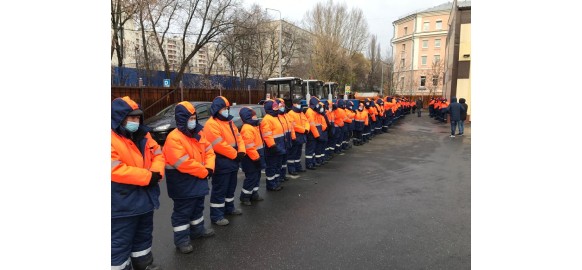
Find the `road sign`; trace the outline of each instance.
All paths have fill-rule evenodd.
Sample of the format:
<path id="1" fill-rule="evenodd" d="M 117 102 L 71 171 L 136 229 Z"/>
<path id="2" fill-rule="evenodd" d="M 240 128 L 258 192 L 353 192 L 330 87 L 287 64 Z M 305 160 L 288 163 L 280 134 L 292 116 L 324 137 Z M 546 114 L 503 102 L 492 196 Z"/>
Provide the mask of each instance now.
<path id="1" fill-rule="evenodd" d="M 170 79 L 164 79 L 163 82 L 164 87 L 170 87 Z"/>
<path id="2" fill-rule="evenodd" d="M 351 93 L 351 86 L 349 85 L 345 85 L 345 93 L 347 94 Z"/>

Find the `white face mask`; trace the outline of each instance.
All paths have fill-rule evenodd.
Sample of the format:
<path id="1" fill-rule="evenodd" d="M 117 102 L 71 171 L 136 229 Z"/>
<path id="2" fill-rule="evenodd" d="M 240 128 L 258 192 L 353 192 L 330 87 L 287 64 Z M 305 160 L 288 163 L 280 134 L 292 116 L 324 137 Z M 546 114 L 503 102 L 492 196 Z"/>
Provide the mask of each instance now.
<path id="1" fill-rule="evenodd" d="M 320 108 L 320 113 L 323 113 L 324 112 L 324 108 Z"/>
<path id="2" fill-rule="evenodd" d="M 285 110 L 285 108 L 284 107 L 280 107 L 279 110 L 280 112 L 284 112 Z"/>
<path id="3" fill-rule="evenodd" d="M 298 104 L 293 106 L 295 106 L 295 108 L 300 109 L 301 109 L 301 105 Z"/>
<path id="4" fill-rule="evenodd" d="M 189 130 L 193 130 L 196 126 L 197 123 L 196 120 L 190 120 L 187 122 L 187 126 Z"/>

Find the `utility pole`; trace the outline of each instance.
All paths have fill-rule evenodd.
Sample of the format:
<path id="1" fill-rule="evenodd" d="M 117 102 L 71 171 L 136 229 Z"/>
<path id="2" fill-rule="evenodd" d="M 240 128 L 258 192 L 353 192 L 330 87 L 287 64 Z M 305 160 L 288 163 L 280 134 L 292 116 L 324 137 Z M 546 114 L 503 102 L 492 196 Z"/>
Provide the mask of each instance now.
<path id="1" fill-rule="evenodd" d="M 266 8 L 266 10 L 271 10 L 279 12 L 280 19 L 278 20 L 280 21 L 279 28 L 280 28 L 279 31 L 279 76 L 281 79 L 282 75 L 282 24 L 281 13 L 280 11 L 276 9 Z"/>

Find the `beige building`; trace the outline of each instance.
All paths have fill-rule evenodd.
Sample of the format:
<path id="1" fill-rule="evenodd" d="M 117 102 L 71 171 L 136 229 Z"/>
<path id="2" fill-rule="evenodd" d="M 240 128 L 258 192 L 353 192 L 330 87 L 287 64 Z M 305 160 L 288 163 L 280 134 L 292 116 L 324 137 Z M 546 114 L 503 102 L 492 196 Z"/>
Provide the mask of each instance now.
<path id="1" fill-rule="evenodd" d="M 452 3 L 446 3 L 438 6 L 405 16 L 393 22 L 394 31 L 392 41 L 392 46 L 394 65 L 393 86 L 391 92 L 397 95 L 414 95 L 441 96 L 443 92 L 443 80 L 445 68 L 444 62 L 450 12 L 452 7 Z"/>

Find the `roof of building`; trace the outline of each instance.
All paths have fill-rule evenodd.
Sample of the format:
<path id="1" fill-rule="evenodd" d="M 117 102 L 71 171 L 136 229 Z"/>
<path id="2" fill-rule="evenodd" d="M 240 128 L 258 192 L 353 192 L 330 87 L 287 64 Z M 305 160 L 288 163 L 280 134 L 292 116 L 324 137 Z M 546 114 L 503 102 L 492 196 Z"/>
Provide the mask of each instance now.
<path id="1" fill-rule="evenodd" d="M 453 3 L 454 2 L 448 2 L 441 4 L 424 10 L 416 11 L 409 13 L 406 15 L 401 17 L 397 20 L 395 22 L 415 14 L 430 12 L 440 11 L 447 10 L 451 10 Z M 470 7 L 471 5 L 471 1 L 457 1 L 457 5 L 461 8 L 466 7 Z"/>

